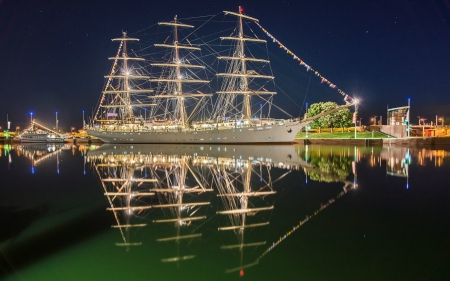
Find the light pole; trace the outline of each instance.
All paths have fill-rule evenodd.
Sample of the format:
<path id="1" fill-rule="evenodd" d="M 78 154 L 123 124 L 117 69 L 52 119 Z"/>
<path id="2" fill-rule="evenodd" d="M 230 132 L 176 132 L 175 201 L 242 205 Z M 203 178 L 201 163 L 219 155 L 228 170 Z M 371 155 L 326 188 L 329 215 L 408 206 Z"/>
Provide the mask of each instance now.
<path id="1" fill-rule="evenodd" d="M 356 120 L 357 116 L 357 109 L 358 101 L 359 100 L 355 99 L 355 107 L 354 120 L 353 120 L 355 125 L 354 132 L 354 138 L 356 139 L 357 124 Z"/>
<path id="2" fill-rule="evenodd" d="M 56 120 L 55 118 L 56 124 L 56 132 L 58 132 L 58 113 L 56 110 Z"/>
<path id="3" fill-rule="evenodd" d="M 83 115 L 83 124 L 82 122 L 83 126 L 83 129 L 85 129 L 85 125 L 84 114 L 84 110 L 82 111 Z"/>
<path id="4" fill-rule="evenodd" d="M 31 123 L 33 122 L 33 118 L 32 115 L 33 117 L 33 112 L 30 112 L 31 119 Z"/>
<path id="5" fill-rule="evenodd" d="M 306 140 L 308 137 L 308 126 L 307 124 L 305 128 L 306 130 Z M 308 111 L 308 102 L 306 102 L 306 115 Z"/>
<path id="6" fill-rule="evenodd" d="M 407 135 L 409 139 L 410 135 L 410 98 L 408 98 L 408 108 L 407 121 L 408 119 L 407 126 Z"/>
<path id="7" fill-rule="evenodd" d="M 373 125 L 376 125 L 376 122 L 377 116 L 374 116 L 374 118 L 373 116 L 371 120 L 374 122 Z"/>

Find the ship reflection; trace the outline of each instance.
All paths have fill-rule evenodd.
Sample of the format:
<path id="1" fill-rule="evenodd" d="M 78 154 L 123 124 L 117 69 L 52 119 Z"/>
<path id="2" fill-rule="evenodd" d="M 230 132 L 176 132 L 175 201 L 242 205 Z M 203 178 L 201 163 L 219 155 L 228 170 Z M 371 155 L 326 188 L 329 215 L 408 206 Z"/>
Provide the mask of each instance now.
<path id="1" fill-rule="evenodd" d="M 149 226 L 146 222 L 151 221 L 156 225 L 162 224 L 173 226 L 174 235 L 156 238 L 157 242 L 176 243 L 176 255 L 161 257 L 162 262 L 178 262 L 194 259 L 196 255 L 192 248 L 182 247 L 183 242 L 189 244 L 195 239 L 204 238 L 200 227 L 214 219 L 218 225 L 219 236 L 231 234 L 235 237 L 235 243 L 227 243 L 219 247 L 226 251 L 236 251 L 239 257 L 237 262 L 225 270 L 226 273 L 239 271 L 242 275 L 244 269 L 256 265 L 263 253 L 267 253 L 266 241 L 257 235 L 246 235 L 246 231 L 257 233 L 269 225 L 275 194 L 274 183 L 286 177 L 293 171 L 304 171 L 311 179 L 332 182 L 342 182 L 345 193 L 355 187 L 355 183 L 346 179 L 351 171 L 351 160 L 344 160 L 350 167 L 342 171 L 327 171 L 321 170 L 324 161 L 316 163 L 316 157 L 304 157 L 291 146 L 236 146 L 166 145 L 104 145 L 99 148 L 88 152 L 87 159 L 96 170 L 105 194 L 116 222 L 112 227 L 119 230 L 122 241 L 116 246 L 124 246 L 128 250 L 134 246 L 142 246 L 142 241 L 130 241 L 131 230 Z M 211 205 L 212 196 L 220 198 L 218 206 Z M 253 254 L 247 257 L 244 253 L 245 248 Z"/>

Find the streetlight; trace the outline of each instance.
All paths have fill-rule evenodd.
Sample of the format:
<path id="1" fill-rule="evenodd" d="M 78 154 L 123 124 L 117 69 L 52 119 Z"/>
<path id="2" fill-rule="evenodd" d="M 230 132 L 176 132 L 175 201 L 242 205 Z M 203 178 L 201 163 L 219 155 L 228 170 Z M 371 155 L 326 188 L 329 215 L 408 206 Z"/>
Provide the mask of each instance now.
<path id="1" fill-rule="evenodd" d="M 30 112 L 31 118 L 31 123 L 33 122 L 33 118 L 32 115 L 33 117 L 33 112 Z"/>
<path id="2" fill-rule="evenodd" d="M 84 115 L 84 110 L 82 111 L 83 115 L 83 124 L 82 122 L 83 126 L 83 130 L 85 128 L 85 124 Z"/>
<path id="3" fill-rule="evenodd" d="M 359 102 L 359 100 L 358 99 L 354 99 L 355 106 L 354 121 L 355 125 L 354 132 L 354 137 L 356 140 L 356 135 L 357 127 L 356 129 L 357 124 L 356 120 L 357 116 L 356 118 L 357 112 L 357 106 Z"/>
<path id="4" fill-rule="evenodd" d="M 56 120 L 55 118 L 56 122 L 56 131 L 58 131 L 58 113 L 56 110 Z"/>
<path id="5" fill-rule="evenodd" d="M 306 140 L 308 137 L 308 126 L 307 124 L 305 128 L 306 132 Z M 308 111 L 308 102 L 306 102 L 306 115 Z"/>
<path id="6" fill-rule="evenodd" d="M 407 131 L 407 135 L 409 139 L 410 135 L 410 98 L 408 98 L 408 107 L 407 122 L 407 127 L 408 125 Z"/>
<path id="7" fill-rule="evenodd" d="M 372 124 L 375 125 L 376 125 L 376 120 L 378 116 L 375 116 L 371 118 L 371 121 L 375 122 Z"/>

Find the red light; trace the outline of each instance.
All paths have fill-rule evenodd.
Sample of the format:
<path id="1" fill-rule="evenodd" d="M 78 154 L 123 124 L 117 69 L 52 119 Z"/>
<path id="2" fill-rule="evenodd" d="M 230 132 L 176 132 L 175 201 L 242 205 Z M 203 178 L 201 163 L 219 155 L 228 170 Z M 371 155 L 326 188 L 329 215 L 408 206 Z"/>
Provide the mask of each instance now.
<path id="1" fill-rule="evenodd" d="M 241 269 L 239 274 L 242 278 L 244 275 L 244 270 Z"/>
<path id="2" fill-rule="evenodd" d="M 242 13 L 243 12 L 243 8 L 241 7 L 239 7 L 239 12 Z"/>

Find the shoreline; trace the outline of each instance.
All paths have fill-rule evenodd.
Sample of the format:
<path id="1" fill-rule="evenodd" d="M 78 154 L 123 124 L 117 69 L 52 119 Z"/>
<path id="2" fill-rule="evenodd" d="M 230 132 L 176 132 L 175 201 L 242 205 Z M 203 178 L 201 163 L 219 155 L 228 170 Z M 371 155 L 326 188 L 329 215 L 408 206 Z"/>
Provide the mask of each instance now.
<path id="1" fill-rule="evenodd" d="M 427 146 L 425 147 L 440 146 L 450 146 L 450 136 L 443 137 L 421 137 L 399 138 L 372 138 L 350 139 L 341 139 L 337 138 L 329 139 L 324 138 L 302 139 L 295 139 L 293 143 L 308 145 L 347 145 L 370 146 L 379 146 L 384 147 L 393 146 L 412 147 Z"/>
<path id="2" fill-rule="evenodd" d="M 450 146 L 450 136 L 443 137 L 421 137 L 399 138 L 362 138 L 358 139 L 350 138 L 352 139 L 342 138 L 343 139 L 335 138 L 318 138 L 298 139 L 294 139 L 293 144 L 314 145 L 340 145 L 363 146 L 368 146 L 385 147 L 391 146 L 414 147 L 424 146 L 428 147 L 439 146 Z M 20 140 L 10 139 L 0 139 L 0 144 L 21 144 Z M 77 140 L 69 139 L 63 143 L 82 144 L 90 143 L 84 139 Z M 90 141 L 93 143 L 104 143 L 100 140 Z"/>

